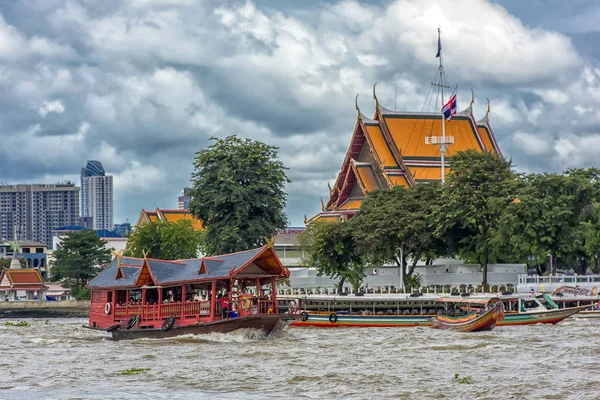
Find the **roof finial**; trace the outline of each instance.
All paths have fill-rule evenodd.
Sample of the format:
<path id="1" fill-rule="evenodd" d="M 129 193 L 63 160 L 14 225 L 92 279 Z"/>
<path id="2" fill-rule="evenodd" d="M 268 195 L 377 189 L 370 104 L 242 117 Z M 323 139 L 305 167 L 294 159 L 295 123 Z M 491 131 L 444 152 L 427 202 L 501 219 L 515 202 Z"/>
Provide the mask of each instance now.
<path id="1" fill-rule="evenodd" d="M 355 107 L 357 111 L 358 115 L 358 120 L 361 120 L 362 119 L 360 110 L 358 104 L 357 100 L 359 95 L 357 94 L 356 93 L 355 102 Z"/>
<path id="2" fill-rule="evenodd" d="M 307 218 L 305 213 L 304 215 L 304 223 L 306 226 L 307 222 Z"/>
<path id="3" fill-rule="evenodd" d="M 473 106 L 475 100 L 474 99 L 474 92 L 472 88 L 471 87 L 472 98 L 470 104 L 470 106 L 468 107 L 472 108 L 472 104 Z"/>
<path id="4" fill-rule="evenodd" d="M 332 191 L 332 190 L 331 186 L 329 182 L 327 182 L 327 184 L 330 194 Z"/>
<path id="5" fill-rule="evenodd" d="M 322 198 L 320 199 L 322 211 L 326 210 L 325 209 L 325 205 L 322 199 Z"/>
<path id="6" fill-rule="evenodd" d="M 487 118 L 489 114 L 490 110 L 490 105 L 489 98 L 486 97 L 487 103 L 487 108 L 485 117 Z"/>
<path id="7" fill-rule="evenodd" d="M 379 106 L 378 99 L 376 95 L 376 88 L 377 82 L 375 82 L 373 86 L 373 97 L 376 102 L 376 113 L 380 112 L 379 111 Z"/>
<path id="8" fill-rule="evenodd" d="M 270 240 L 269 238 L 265 236 L 264 239 L 268 248 L 273 248 L 276 236 L 273 236 Z"/>
<path id="9" fill-rule="evenodd" d="M 145 249 L 143 249 L 142 252 L 144 261 L 148 261 L 147 260 L 148 251 Z"/>
<path id="10" fill-rule="evenodd" d="M 118 263 L 118 267 L 122 266 L 121 265 L 123 250 L 122 248 L 119 252 L 114 252 L 116 251 L 112 250 L 112 254 L 113 254 L 115 258 L 117 258 Z"/>

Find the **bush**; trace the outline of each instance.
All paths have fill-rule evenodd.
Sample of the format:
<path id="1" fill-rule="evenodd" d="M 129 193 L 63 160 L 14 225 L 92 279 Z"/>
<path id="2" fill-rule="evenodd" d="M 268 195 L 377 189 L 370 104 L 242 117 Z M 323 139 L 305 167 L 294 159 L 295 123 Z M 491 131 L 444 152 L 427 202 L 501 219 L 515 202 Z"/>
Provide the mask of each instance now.
<path id="1" fill-rule="evenodd" d="M 90 298 L 90 292 L 87 288 L 79 286 L 72 286 L 71 288 L 71 292 L 72 296 L 74 296 L 76 300 L 89 300 Z"/>

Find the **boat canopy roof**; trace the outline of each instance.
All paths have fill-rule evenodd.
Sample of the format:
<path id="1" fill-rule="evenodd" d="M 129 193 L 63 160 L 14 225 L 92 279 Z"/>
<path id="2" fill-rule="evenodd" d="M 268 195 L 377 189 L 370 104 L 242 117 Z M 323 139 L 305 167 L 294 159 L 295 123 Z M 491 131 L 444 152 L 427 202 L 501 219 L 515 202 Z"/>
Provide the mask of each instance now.
<path id="1" fill-rule="evenodd" d="M 280 279 L 289 278 L 289 270 L 282 265 L 272 246 L 266 245 L 259 248 L 241 252 L 195 259 L 171 261 L 145 258 L 144 259 L 118 256 L 114 258 L 106 268 L 88 284 L 89 289 L 132 288 L 147 286 L 167 286 L 187 283 L 191 284 L 236 278 L 267 278 L 274 277 Z"/>
<path id="2" fill-rule="evenodd" d="M 449 297 L 438 298 L 436 301 L 446 303 L 454 303 L 473 304 L 477 304 L 484 305 L 490 303 L 495 303 L 501 300 L 497 297 L 489 297 L 485 298 L 479 297 L 480 298 Z"/>

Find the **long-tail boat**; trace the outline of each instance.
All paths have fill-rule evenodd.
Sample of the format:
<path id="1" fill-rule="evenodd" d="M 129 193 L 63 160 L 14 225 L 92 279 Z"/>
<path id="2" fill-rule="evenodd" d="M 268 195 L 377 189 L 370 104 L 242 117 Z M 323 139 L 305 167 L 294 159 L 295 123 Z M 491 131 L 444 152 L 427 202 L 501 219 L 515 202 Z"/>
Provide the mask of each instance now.
<path id="1" fill-rule="evenodd" d="M 437 301 L 444 304 L 446 309 L 446 315 L 439 315 L 431 319 L 432 327 L 436 329 L 445 329 L 463 332 L 470 332 L 489 331 L 494 329 L 499 321 L 504 320 L 504 310 L 503 303 L 497 298 L 482 299 L 442 298 Z M 454 315 L 450 315 L 448 308 L 449 304 L 453 306 Z"/>
<path id="2" fill-rule="evenodd" d="M 187 334 L 200 334 L 216 332 L 228 332 L 243 328 L 261 329 L 267 333 L 282 325 L 284 320 L 296 318 L 292 315 L 279 313 L 276 291 L 276 281 L 289 277 L 289 271 L 282 265 L 271 244 L 252 250 L 197 259 L 169 261 L 146 258 L 137 258 L 117 256 L 103 271 L 88 284 L 91 294 L 90 314 L 88 328 L 110 332 L 114 340 L 142 338 L 164 338 Z"/>
<path id="3" fill-rule="evenodd" d="M 301 296 L 280 296 L 280 306 L 300 315 L 300 319 L 291 324 L 296 327 L 306 326 L 325 327 L 400 327 L 431 326 L 431 319 L 445 313 L 444 308 L 436 302 L 437 296 L 414 295 L 376 295 L 354 296 L 309 295 Z M 515 325 L 526 325 L 542 323 L 555 324 L 590 307 L 590 304 L 578 306 L 561 308 L 547 295 L 531 296 L 502 295 L 498 296 L 505 306 L 505 318 L 498 322 L 498 326 Z M 474 295 L 469 298 L 478 298 Z"/>

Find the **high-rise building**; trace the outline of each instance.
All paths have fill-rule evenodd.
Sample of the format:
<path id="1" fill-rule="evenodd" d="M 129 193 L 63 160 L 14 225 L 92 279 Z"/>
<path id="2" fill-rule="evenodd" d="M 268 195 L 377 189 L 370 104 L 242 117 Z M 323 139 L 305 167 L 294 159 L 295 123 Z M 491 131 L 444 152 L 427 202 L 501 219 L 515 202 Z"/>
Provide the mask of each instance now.
<path id="1" fill-rule="evenodd" d="M 181 191 L 180 195 L 178 198 L 178 208 L 181 210 L 188 210 L 191 197 L 189 194 L 191 190 L 189 187 L 184 187 Z"/>
<path id="2" fill-rule="evenodd" d="M 75 225 L 79 223 L 79 188 L 70 182 L 62 184 L 38 184 L 4 185 L 0 186 L 0 239 L 9 239 L 13 237 L 13 231 L 16 226 L 18 239 L 40 242 L 50 247 L 52 243 L 52 230 L 65 225 Z"/>
<path id="3" fill-rule="evenodd" d="M 96 230 L 100 229 L 113 230 L 113 177 L 105 174 L 105 170 L 100 162 L 95 160 L 89 160 L 84 168 L 81 169 L 81 209 L 82 217 L 87 218 L 91 218 L 91 226 L 86 226 Z"/>
<path id="4" fill-rule="evenodd" d="M 103 166 L 100 161 L 92 160 L 88 160 L 86 166 L 81 169 L 81 191 L 80 202 L 81 200 L 80 215 L 84 217 L 88 216 L 87 204 L 88 204 L 87 200 L 85 187 L 86 183 L 85 178 L 93 176 L 105 176 L 105 171 Z"/>

